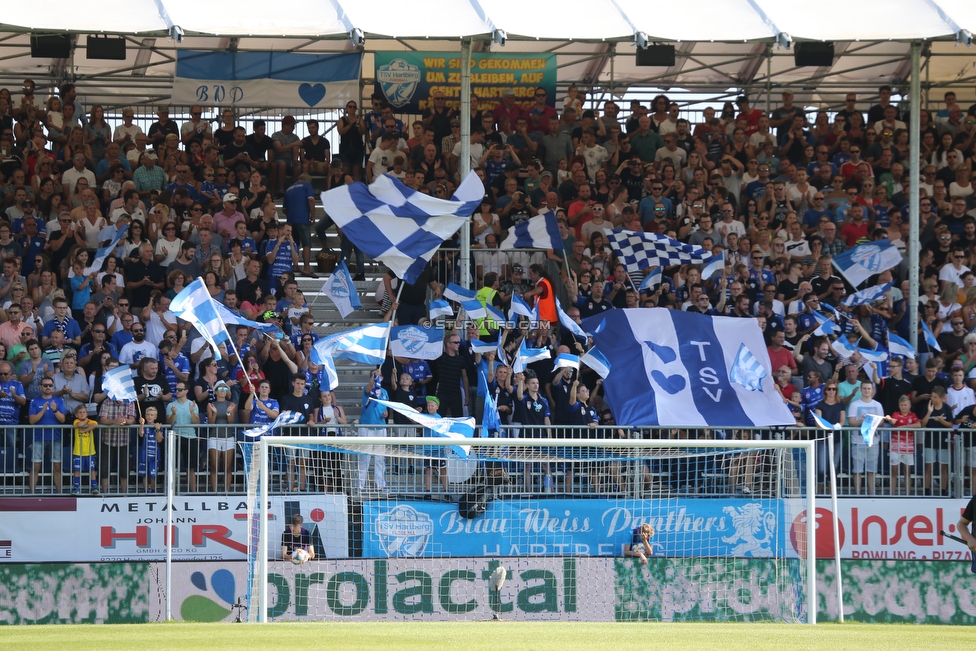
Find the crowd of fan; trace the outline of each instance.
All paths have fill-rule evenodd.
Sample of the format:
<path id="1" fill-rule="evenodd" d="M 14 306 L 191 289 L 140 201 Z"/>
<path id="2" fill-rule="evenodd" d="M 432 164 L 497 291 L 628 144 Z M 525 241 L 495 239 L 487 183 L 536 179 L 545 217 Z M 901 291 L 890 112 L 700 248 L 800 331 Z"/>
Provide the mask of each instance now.
<path id="1" fill-rule="evenodd" d="M 347 420 L 309 354 L 319 335 L 294 275 L 312 276 L 313 175 L 323 175 L 326 188 L 389 173 L 417 191 L 448 199 L 459 182 L 460 120 L 470 120 L 470 166 L 485 183 L 485 198 L 472 220 L 472 268 L 479 301 L 507 310 L 514 293 L 539 306 L 542 321 L 528 329 L 499 330 L 486 320 L 448 329 L 443 356 L 432 362 L 391 358 L 363 388 L 363 424 L 384 424 L 388 414 L 367 407 L 366 397 L 383 393 L 421 409 L 430 393 L 441 415 L 482 414 L 477 375 L 484 371 L 504 425 L 613 426 L 596 374 L 554 368 L 550 359 L 514 375 L 510 363 L 524 335 L 533 346 L 580 354 L 590 343 L 557 326 L 556 300 L 574 321 L 617 308 L 662 307 L 756 319 L 765 334 L 778 383 L 799 424 L 811 425 L 814 411 L 832 422 L 855 426 L 876 408 L 899 426 L 969 427 L 976 400 L 976 334 L 976 294 L 968 262 L 976 244 L 976 204 L 970 172 L 976 159 L 976 105 L 965 112 L 948 93 L 944 112 L 922 112 L 921 133 L 910 134 L 886 86 L 865 116 L 852 93 L 830 123 L 826 110 L 807 114 L 785 90 L 781 105 L 767 116 L 742 97 L 694 124 L 679 117 L 680 106 L 659 95 L 648 108 L 635 101 L 626 120 L 613 100 L 584 110 L 585 96 L 574 88 L 556 103 L 539 87 L 532 103 L 520 104 L 509 90 L 495 106 L 473 100 L 471 116 L 459 116 L 440 94 L 409 130 L 380 95 L 373 95 L 368 113 L 351 101 L 337 123 L 338 156 L 312 119 L 305 139 L 295 134 L 296 118 L 285 116 L 271 137 L 258 119 L 249 135 L 227 108 L 215 129 L 196 105 L 183 125 L 173 122 L 163 107 L 145 134 L 127 108 L 113 130 L 99 105 L 85 111 L 70 84 L 43 100 L 28 79 L 19 95 L 0 88 L 0 174 L 6 219 L 0 222 L 0 347 L 0 425 L 39 424 L 51 429 L 5 431 L 4 446 L 22 451 L 34 487 L 43 464 L 55 463 L 54 486 L 60 491 L 61 434 L 57 426 L 79 420 L 72 441 L 76 491 L 79 472 L 100 478 L 103 492 L 115 473 L 124 492 L 133 462 L 149 490 L 158 458 L 156 436 L 119 427 L 155 418 L 177 428 L 190 490 L 196 490 L 196 465 L 206 457 L 212 491 L 223 468 L 225 490 L 231 486 L 236 428 L 210 428 L 203 440 L 184 424 L 269 423 L 282 409 L 300 411 L 331 432 Z M 907 198 L 910 173 L 922 177 L 920 228 L 923 320 L 939 338 L 943 352 L 926 357 L 924 373 L 911 358 L 876 364 L 839 356 L 816 331 L 821 303 L 837 309 L 843 334 L 862 348 L 885 348 L 889 329 L 907 338 L 908 261 L 870 281 L 896 283 L 881 301 L 851 309 L 840 302 L 853 288 L 832 273 L 830 257 L 862 242 L 886 239 L 903 251 L 908 239 Z M 727 272 L 704 282 L 696 266 L 666 268 L 662 284 L 638 291 L 646 271 L 619 264 L 603 232 L 607 227 L 658 233 L 726 255 Z M 237 328 L 235 349 L 215 353 L 198 334 L 167 311 L 171 298 L 200 276 L 213 297 L 237 313 L 281 326 L 282 340 Z M 418 281 L 400 289 L 392 272 L 383 279 L 383 311 L 403 325 L 426 320 L 428 297 L 459 278 L 459 257 L 450 241 Z M 844 439 L 855 476 L 867 472 L 866 489 L 872 493 L 879 460 L 912 467 L 917 446 L 909 433 L 886 439 L 884 452 Z M 563 250 L 499 251 L 499 243 L 519 222 L 555 210 Z M 134 365 L 139 406 L 113 401 L 101 390 L 101 375 L 118 363 Z M 941 465 L 940 490 L 947 490 L 948 439 L 925 434 L 925 490 L 934 491 L 932 468 Z M 469 341 L 501 338 L 508 360 L 473 353 Z M 88 267 L 96 252 L 127 226 L 123 240 L 98 270 Z M 356 280 L 365 279 L 362 254 L 343 238 L 339 257 L 356 256 Z M 922 160 L 908 160 L 908 141 L 921 138 Z M 313 226 L 323 244 L 332 221 L 326 216 Z M 97 470 L 76 462 L 98 452 Z M 297 489 L 303 478 L 289 472 L 289 486 Z M 965 463 L 974 468 L 973 446 Z"/>

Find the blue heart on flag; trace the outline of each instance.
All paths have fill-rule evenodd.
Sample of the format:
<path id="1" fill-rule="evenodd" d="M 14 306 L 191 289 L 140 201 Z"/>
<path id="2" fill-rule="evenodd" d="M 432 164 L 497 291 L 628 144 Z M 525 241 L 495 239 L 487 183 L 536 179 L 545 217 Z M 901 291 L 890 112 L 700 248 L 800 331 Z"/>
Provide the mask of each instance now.
<path id="1" fill-rule="evenodd" d="M 326 87 L 320 83 L 313 84 L 303 83 L 298 86 L 298 93 L 301 99 L 310 107 L 316 106 L 326 95 Z"/>

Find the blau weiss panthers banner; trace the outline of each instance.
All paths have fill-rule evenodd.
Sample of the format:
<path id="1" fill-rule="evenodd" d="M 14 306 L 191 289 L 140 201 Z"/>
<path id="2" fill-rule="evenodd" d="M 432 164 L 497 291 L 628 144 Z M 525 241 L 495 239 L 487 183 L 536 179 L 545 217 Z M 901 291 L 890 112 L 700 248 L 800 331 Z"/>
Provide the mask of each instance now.
<path id="1" fill-rule="evenodd" d="M 282 52 L 214 52 L 187 50 L 177 50 L 176 70 L 171 100 L 173 104 L 182 105 L 201 104 L 266 108 L 305 108 L 314 109 L 343 107 L 348 100 L 359 100 L 358 83 L 361 65 L 361 54 L 357 52 L 336 54 L 305 54 Z"/>

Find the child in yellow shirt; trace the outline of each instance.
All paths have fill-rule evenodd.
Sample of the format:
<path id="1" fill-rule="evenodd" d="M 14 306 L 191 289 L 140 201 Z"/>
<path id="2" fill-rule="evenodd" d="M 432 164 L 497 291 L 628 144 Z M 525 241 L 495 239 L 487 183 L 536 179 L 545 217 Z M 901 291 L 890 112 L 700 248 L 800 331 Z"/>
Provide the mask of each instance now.
<path id="1" fill-rule="evenodd" d="M 86 406 L 82 404 L 77 407 L 74 412 L 75 418 L 73 425 L 73 484 L 72 495 L 80 495 L 81 472 L 90 472 L 91 495 L 100 495 L 97 486 L 96 451 L 95 430 L 98 425 L 97 421 L 90 419 L 88 415 Z"/>

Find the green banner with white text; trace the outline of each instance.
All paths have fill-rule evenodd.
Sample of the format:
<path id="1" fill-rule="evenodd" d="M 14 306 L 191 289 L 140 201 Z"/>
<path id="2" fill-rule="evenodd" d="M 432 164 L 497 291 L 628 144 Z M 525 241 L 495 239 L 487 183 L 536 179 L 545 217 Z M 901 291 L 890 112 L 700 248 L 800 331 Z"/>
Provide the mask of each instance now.
<path id="1" fill-rule="evenodd" d="M 421 114 L 431 103 L 431 95 L 440 90 L 445 94 L 447 107 L 457 111 L 460 105 L 461 60 L 459 55 L 441 52 L 376 52 L 374 56 L 375 64 L 375 91 L 390 101 L 396 113 Z M 541 85 L 546 91 L 548 104 L 555 107 L 557 72 L 555 55 L 544 53 L 472 54 L 471 73 L 471 88 L 479 99 L 478 108 L 487 111 L 501 101 L 503 90 L 513 88 L 516 102 L 524 108 L 534 103 L 534 90 Z"/>

